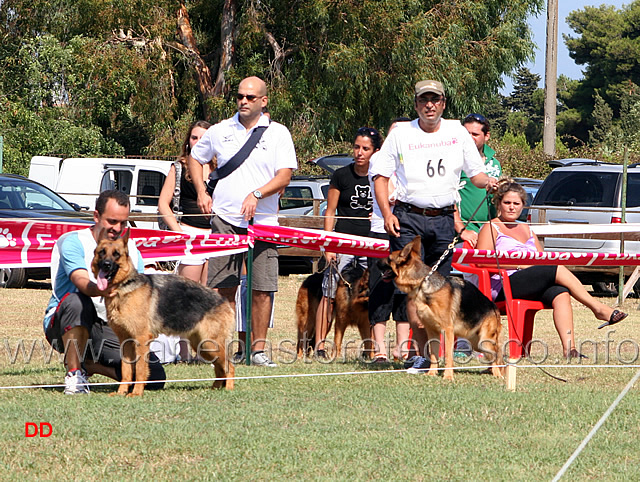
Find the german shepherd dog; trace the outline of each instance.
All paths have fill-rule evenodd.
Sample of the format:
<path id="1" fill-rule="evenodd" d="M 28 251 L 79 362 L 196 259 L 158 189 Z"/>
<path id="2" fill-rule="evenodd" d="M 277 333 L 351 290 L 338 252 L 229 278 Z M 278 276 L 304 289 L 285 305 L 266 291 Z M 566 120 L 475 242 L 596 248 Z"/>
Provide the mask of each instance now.
<path id="1" fill-rule="evenodd" d="M 350 264 L 343 269 L 336 290 L 336 296 L 332 319 L 335 319 L 335 331 L 334 342 L 336 346 L 336 358 L 342 354 L 342 344 L 345 330 L 349 326 L 357 326 L 364 344 L 364 355 L 371 358 L 373 351 L 373 342 L 371 338 L 371 329 L 368 318 L 369 274 L 368 269 L 363 269 L 358 265 Z M 322 289 L 323 273 L 315 273 L 306 278 L 299 289 L 296 304 L 296 311 L 298 332 L 297 353 L 298 357 L 309 354 L 315 344 L 316 313 L 322 296 Z"/>
<path id="2" fill-rule="evenodd" d="M 429 341 L 431 365 L 428 374 L 435 375 L 438 364 L 438 351 L 431 349 L 433 344 L 439 347 L 440 334 L 445 333 L 445 364 L 444 379 L 453 380 L 453 364 L 454 336 L 462 337 L 468 340 L 475 351 L 481 351 L 492 365 L 491 371 L 494 376 L 503 377 L 503 372 L 498 366 L 503 364 L 503 360 L 500 342 L 501 322 L 500 314 L 495 304 L 490 300 L 474 285 L 456 277 L 445 277 L 436 272 L 426 279 L 431 268 L 424 264 L 421 259 L 421 239 L 419 235 L 402 249 L 392 252 L 388 258 L 382 262 L 383 279 L 392 280 L 401 291 L 408 293 L 409 299 L 414 300 L 419 318 L 424 327 Z"/>
<path id="3" fill-rule="evenodd" d="M 189 340 L 192 347 L 201 356 L 214 364 L 216 377 L 228 379 L 213 382 L 213 388 L 233 389 L 234 366 L 228 359 L 226 347 L 232 336 L 234 313 L 229 304 L 218 293 L 190 280 L 171 274 L 144 275 L 137 272 L 129 256 L 128 247 L 129 230 L 123 236 L 113 241 L 100 234 L 92 263 L 92 270 L 97 280 L 98 287 L 102 290 L 111 285 L 113 296 L 105 298 L 108 322 L 120 341 L 122 349 L 122 382 L 116 394 L 127 395 L 133 378 L 133 368 L 135 363 L 135 382 L 145 382 L 149 378 L 148 359 L 150 342 L 160 333 L 180 336 Z M 145 383 L 135 383 L 130 396 L 139 396 L 143 394 Z"/>

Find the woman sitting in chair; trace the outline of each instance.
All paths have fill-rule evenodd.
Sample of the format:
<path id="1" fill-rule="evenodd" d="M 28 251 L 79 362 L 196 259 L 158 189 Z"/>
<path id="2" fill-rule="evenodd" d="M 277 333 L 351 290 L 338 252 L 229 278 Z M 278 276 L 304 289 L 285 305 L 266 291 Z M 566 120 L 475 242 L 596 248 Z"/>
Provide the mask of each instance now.
<path id="1" fill-rule="evenodd" d="M 573 317 L 571 302 L 571 296 L 591 310 L 597 319 L 605 322 L 600 328 L 617 323 L 626 318 L 627 314 L 606 305 L 592 297 L 577 278 L 565 266 L 537 265 L 535 266 L 519 266 L 514 270 L 508 270 L 513 298 L 540 301 L 552 307 L 555 326 L 562 342 L 564 356 L 574 358 L 585 357 L 575 349 Z M 510 179 L 502 179 L 492 199 L 499 215 L 481 228 L 476 248 L 484 250 L 509 251 L 542 251 L 539 241 L 528 224 L 517 222 L 527 198 L 526 193 L 522 186 Z M 500 275 L 492 276 L 492 296 L 495 301 L 503 301 L 504 297 Z"/>

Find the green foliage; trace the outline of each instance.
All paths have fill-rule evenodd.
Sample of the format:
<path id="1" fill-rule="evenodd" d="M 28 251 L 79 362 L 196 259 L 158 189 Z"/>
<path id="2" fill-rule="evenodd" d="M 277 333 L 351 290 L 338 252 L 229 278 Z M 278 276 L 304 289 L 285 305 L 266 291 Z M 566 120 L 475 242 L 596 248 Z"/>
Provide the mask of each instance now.
<path id="1" fill-rule="evenodd" d="M 594 109 L 592 114 L 593 120 L 593 128 L 589 133 L 591 145 L 597 144 L 605 140 L 611 129 L 612 125 L 613 111 L 599 93 L 595 93 L 595 100 Z"/>
<path id="2" fill-rule="evenodd" d="M 480 110 L 483 100 L 497 93 L 502 77 L 531 57 L 534 48 L 526 18 L 542 9 L 543 0 L 487 0 L 472 2 L 401 0 L 367 0 L 351 2 L 333 0 L 237 2 L 234 60 L 231 70 L 224 72 L 228 89 L 222 97 L 200 96 L 194 77 L 194 58 L 178 46 L 175 33 L 178 3 L 170 0 L 74 0 L 10 0 L 0 3 L 0 22 L 6 28 L 0 50 L 4 72 L 0 82 L 0 97 L 29 112 L 0 127 L 5 138 L 5 165 L 26 167 L 29 157 L 55 148 L 76 152 L 120 152 L 127 154 L 175 154 L 184 126 L 207 112 L 214 123 L 234 113 L 236 103 L 229 95 L 242 77 L 259 74 L 270 86 L 270 109 L 274 118 L 290 127 L 302 158 L 313 157 L 352 139 L 353 131 L 364 124 L 384 128 L 392 117 L 414 114 L 412 85 L 423 78 L 441 79 L 447 89 L 449 118 Z M 216 79 L 223 1 L 193 0 L 186 4 L 200 53 Z M 86 129 L 85 135 L 54 139 L 60 132 L 43 132 L 53 126 L 52 120 L 64 121 L 62 130 Z M 20 130 L 29 132 L 29 139 L 14 143 Z"/>
<path id="3" fill-rule="evenodd" d="M 580 65 L 586 65 L 584 82 L 580 84 L 584 95 L 594 94 L 596 89 L 601 89 L 602 96 L 612 107 L 615 113 L 619 112 L 620 105 L 619 92 L 628 81 L 640 84 L 640 71 L 637 66 L 640 61 L 640 38 L 638 34 L 638 20 L 640 16 L 640 2 L 636 0 L 618 9 L 612 6 L 586 7 L 582 10 L 573 11 L 567 18 L 568 24 L 580 37 L 564 36 L 571 57 Z"/>
<path id="4" fill-rule="evenodd" d="M 533 73 L 527 68 L 522 67 L 517 70 L 514 80 L 514 86 L 511 95 L 505 99 L 505 106 L 513 111 L 522 112 L 529 115 L 537 115 L 539 107 L 534 99 L 534 96 L 542 76 Z"/>
<path id="5" fill-rule="evenodd" d="M 572 58 L 580 65 L 584 65 L 584 79 L 576 83 L 566 92 L 562 100 L 579 112 L 582 119 L 571 135 L 591 143 L 605 139 L 606 135 L 608 111 L 603 106 L 610 108 L 614 125 L 621 114 L 623 98 L 630 92 L 629 85 L 640 85 L 640 38 L 638 34 L 638 20 L 640 16 L 640 1 L 636 0 L 618 9 L 612 6 L 587 7 L 572 12 L 567 18 L 567 22 L 577 36 L 564 35 L 564 39 Z M 616 129 L 612 125 L 613 142 L 618 143 Z M 606 151 L 613 147 L 608 140 Z"/>
<path id="6" fill-rule="evenodd" d="M 524 134 L 530 146 L 534 146 L 541 138 L 542 134 L 542 122 L 544 106 L 544 90 L 537 87 L 540 81 L 540 75 L 531 73 L 528 68 L 519 68 L 515 76 L 514 89 L 510 96 L 502 99 L 503 106 L 509 112 L 506 116 L 506 129 L 515 135 Z"/>

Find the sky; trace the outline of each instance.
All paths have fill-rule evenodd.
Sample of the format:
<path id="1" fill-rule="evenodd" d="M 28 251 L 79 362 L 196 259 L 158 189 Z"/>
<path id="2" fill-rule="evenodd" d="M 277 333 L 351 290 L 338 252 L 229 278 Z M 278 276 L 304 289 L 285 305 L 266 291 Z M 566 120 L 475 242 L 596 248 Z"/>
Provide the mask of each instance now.
<path id="1" fill-rule="evenodd" d="M 576 33 L 569 28 L 565 21 L 568 14 L 575 10 L 581 10 L 587 6 L 614 5 L 618 10 L 621 6 L 629 4 L 633 0 L 558 0 L 558 75 L 564 74 L 570 78 L 578 80 L 582 78 L 582 66 L 576 65 L 570 56 L 563 39 L 562 35 L 567 34 L 575 37 Z M 531 72 L 539 74 L 542 78 L 539 87 L 544 87 L 545 54 L 546 46 L 546 26 L 547 18 L 546 9 L 537 17 L 531 17 L 529 21 L 534 37 L 534 42 L 537 46 L 535 53 L 535 61 L 525 65 Z M 505 87 L 500 91 L 504 95 L 510 95 L 513 85 L 511 78 L 504 77 Z"/>

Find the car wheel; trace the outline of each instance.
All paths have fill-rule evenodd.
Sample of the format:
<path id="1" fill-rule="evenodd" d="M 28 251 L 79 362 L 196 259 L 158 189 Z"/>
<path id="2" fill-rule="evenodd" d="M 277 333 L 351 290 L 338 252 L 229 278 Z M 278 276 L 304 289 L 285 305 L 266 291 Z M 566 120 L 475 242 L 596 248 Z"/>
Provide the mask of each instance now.
<path id="1" fill-rule="evenodd" d="M 26 270 L 23 268 L 2 268 L 0 271 L 0 288 L 23 288 L 26 284 L 27 279 L 26 274 Z"/>

